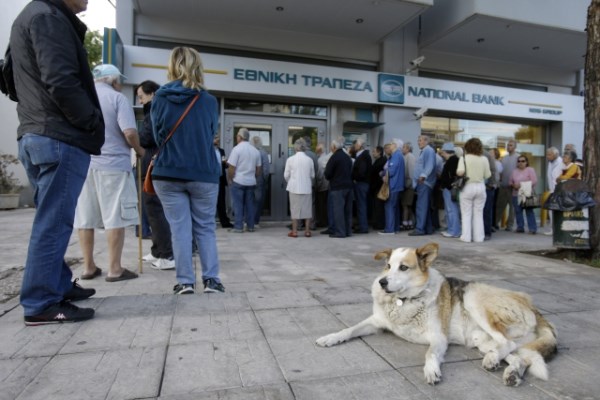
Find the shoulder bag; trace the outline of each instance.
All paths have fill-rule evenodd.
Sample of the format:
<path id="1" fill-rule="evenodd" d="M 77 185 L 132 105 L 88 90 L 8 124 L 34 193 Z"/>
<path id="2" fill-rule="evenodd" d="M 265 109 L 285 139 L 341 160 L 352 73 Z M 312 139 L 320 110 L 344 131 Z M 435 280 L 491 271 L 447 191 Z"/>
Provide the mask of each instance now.
<path id="1" fill-rule="evenodd" d="M 536 194 L 534 189 L 532 187 L 532 191 L 531 196 L 526 196 L 525 201 L 521 204 L 522 208 L 527 209 L 532 209 L 541 207 L 541 205 L 540 196 Z"/>
<path id="2" fill-rule="evenodd" d="M 459 194 L 466 184 L 469 179 L 466 175 L 467 171 L 466 162 L 466 154 L 463 158 L 465 169 L 465 173 L 461 176 L 456 176 L 454 180 L 451 185 L 451 197 L 452 201 L 457 202 L 459 199 Z"/>
<path id="3" fill-rule="evenodd" d="M 377 195 L 377 198 L 383 201 L 387 201 L 389 197 L 390 192 L 389 191 L 389 174 L 386 170 L 386 178 L 388 178 L 384 180 L 382 185 Z"/>
<path id="4" fill-rule="evenodd" d="M 178 127 L 189 112 L 194 104 L 199 98 L 199 93 L 192 100 L 171 130 L 166 138 L 161 145 L 157 152 L 153 157 L 148 167 L 143 185 L 143 191 L 148 194 L 155 195 L 156 193 L 153 184 L 152 178 L 152 174 L 154 163 L 158 155 L 165 145 L 171 138 Z"/>

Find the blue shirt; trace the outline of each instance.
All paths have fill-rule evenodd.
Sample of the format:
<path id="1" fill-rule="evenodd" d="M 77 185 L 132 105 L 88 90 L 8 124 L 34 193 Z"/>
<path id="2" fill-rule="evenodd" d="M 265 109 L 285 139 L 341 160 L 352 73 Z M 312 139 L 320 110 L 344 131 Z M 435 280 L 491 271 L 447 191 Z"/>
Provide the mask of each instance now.
<path id="1" fill-rule="evenodd" d="M 389 182 L 390 192 L 393 193 L 400 192 L 404 190 L 404 186 L 405 166 L 404 158 L 401 150 L 396 150 L 391 156 L 387 164 L 387 168 L 389 176 Z"/>
<path id="2" fill-rule="evenodd" d="M 417 188 L 417 183 L 420 177 L 426 178 L 424 183 L 429 187 L 434 188 L 436 181 L 436 155 L 435 151 L 431 146 L 427 145 L 421 151 L 421 153 L 416 162 L 414 175 L 413 180 L 413 187 Z"/>

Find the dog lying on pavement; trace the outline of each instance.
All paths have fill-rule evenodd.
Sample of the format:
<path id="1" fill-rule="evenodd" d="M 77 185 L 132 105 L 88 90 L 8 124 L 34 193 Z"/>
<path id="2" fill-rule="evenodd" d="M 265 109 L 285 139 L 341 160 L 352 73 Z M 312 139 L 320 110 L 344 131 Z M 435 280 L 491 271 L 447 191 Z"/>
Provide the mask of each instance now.
<path id="1" fill-rule="evenodd" d="M 425 357 L 424 376 L 427 383 L 436 385 L 441 379 L 441 367 L 449 343 L 478 348 L 484 355 L 482 365 L 486 370 L 496 370 L 504 359 L 508 365 L 503 371 L 503 383 L 508 386 L 519 386 L 526 370 L 536 377 L 547 381 L 548 375 L 546 362 L 557 350 L 557 336 L 554 328 L 531 303 L 530 297 L 526 294 L 494 287 L 483 283 L 467 282 L 453 278 L 447 278 L 431 266 L 438 254 L 438 244 L 430 243 L 420 248 L 407 248 L 387 249 L 376 254 L 375 259 L 386 259 L 386 268 L 375 280 L 372 286 L 373 314 L 355 326 L 318 338 L 316 344 L 325 347 L 333 346 L 356 337 L 370 335 L 385 329 L 410 342 L 430 345 Z"/>

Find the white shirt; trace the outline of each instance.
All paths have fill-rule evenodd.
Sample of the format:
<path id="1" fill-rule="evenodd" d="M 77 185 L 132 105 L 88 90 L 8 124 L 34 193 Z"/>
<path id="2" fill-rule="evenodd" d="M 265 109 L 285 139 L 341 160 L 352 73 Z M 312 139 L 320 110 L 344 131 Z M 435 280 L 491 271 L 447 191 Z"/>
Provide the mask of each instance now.
<path id="1" fill-rule="evenodd" d="M 257 184 L 256 179 L 256 167 L 260 167 L 262 163 L 260 152 L 247 141 L 240 141 L 232 150 L 228 159 L 228 163 L 235 168 L 235 173 L 233 178 L 233 182 L 245 186 L 253 186 Z"/>
<path id="2" fill-rule="evenodd" d="M 557 183 L 556 181 L 559 176 L 562 175 L 563 169 L 563 162 L 560 156 L 553 161 L 548 161 L 547 174 L 547 179 L 549 191 L 552 193 L 554 192 Z"/>
<path id="3" fill-rule="evenodd" d="M 286 189 L 288 192 L 296 194 L 312 194 L 312 181 L 315 177 L 314 164 L 313 160 L 303 152 L 299 152 L 287 159 L 284 172 L 284 178 L 288 183 Z"/>
<path id="4" fill-rule="evenodd" d="M 126 97 L 111 86 L 102 82 L 97 82 L 96 89 L 102 111 L 105 124 L 105 141 L 101 149 L 101 155 L 91 155 L 90 169 L 105 170 L 131 171 L 131 148 L 126 140 L 123 132 L 128 129 L 136 129 L 136 121 L 132 106 Z"/>

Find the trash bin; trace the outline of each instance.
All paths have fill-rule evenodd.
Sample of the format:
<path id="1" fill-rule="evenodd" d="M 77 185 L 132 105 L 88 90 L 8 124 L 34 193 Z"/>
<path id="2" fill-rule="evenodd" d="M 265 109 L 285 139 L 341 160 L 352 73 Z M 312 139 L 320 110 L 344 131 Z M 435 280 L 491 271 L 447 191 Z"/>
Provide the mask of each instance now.
<path id="1" fill-rule="evenodd" d="M 590 249 L 589 224 L 589 208 L 595 206 L 595 202 L 593 199 L 593 194 L 584 181 L 572 179 L 557 184 L 555 190 L 549 197 L 543 205 L 543 208 L 553 211 L 553 245 L 558 248 L 575 249 Z"/>
<path id="2" fill-rule="evenodd" d="M 589 208 L 570 211 L 553 211 L 553 245 L 558 248 L 575 249 L 590 249 L 589 232 Z"/>

